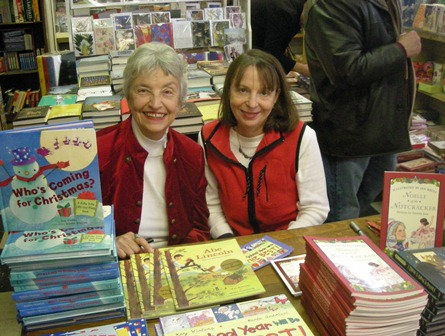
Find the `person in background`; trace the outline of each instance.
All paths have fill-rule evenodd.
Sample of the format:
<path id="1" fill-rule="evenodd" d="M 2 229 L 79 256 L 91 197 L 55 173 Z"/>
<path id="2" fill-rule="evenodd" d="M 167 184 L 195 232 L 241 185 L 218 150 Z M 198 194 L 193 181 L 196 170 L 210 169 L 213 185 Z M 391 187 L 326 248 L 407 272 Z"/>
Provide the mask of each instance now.
<path id="1" fill-rule="evenodd" d="M 294 37 L 300 30 L 300 19 L 306 0 L 251 0 L 251 19 L 252 41 L 252 48 L 259 49 L 270 53 L 278 59 L 287 75 L 291 71 L 301 74 L 305 76 L 309 76 L 309 72 L 307 64 L 297 62 L 290 57 L 286 55 L 286 49 Z"/>
<path id="2" fill-rule="evenodd" d="M 318 225 L 324 222 L 329 210 L 323 166 L 315 132 L 299 119 L 297 110 L 290 97 L 289 89 L 282 66 L 274 56 L 261 50 L 251 49 L 240 56 L 230 64 L 226 77 L 220 105 L 219 119 L 204 125 L 198 138 L 206 153 L 207 203 L 210 211 L 209 224 L 212 237 L 219 238 Z"/>
<path id="3" fill-rule="evenodd" d="M 165 44 L 153 42 L 139 46 L 129 59 L 124 72 L 124 84 L 123 91 L 131 111 L 131 116 L 121 123 L 101 130 L 97 132 L 99 166 L 100 170 L 103 202 L 106 205 L 114 205 L 114 214 L 116 223 L 117 247 L 119 258 L 126 258 L 132 254 L 151 250 L 151 245 L 147 243 L 146 238 L 154 238 L 153 247 L 207 240 L 210 239 L 208 225 L 208 210 L 205 197 L 206 185 L 202 148 L 191 139 L 169 128 L 182 105 L 187 92 L 187 84 L 185 74 L 185 62 L 173 49 Z"/>
<path id="4" fill-rule="evenodd" d="M 316 131 L 322 155 L 327 181 L 330 210 L 327 222 L 337 221 L 374 214 L 371 204 L 383 190 L 384 171 L 393 171 L 396 167 L 396 153 L 410 150 L 409 125 L 415 90 L 415 78 L 410 58 L 419 54 L 421 50 L 421 40 L 416 32 L 402 33 L 400 2 L 395 0 L 358 1 L 340 0 L 308 0 L 303 14 L 304 22 L 306 55 L 311 75 L 310 94 L 313 105 L 313 121 L 311 125 Z"/>

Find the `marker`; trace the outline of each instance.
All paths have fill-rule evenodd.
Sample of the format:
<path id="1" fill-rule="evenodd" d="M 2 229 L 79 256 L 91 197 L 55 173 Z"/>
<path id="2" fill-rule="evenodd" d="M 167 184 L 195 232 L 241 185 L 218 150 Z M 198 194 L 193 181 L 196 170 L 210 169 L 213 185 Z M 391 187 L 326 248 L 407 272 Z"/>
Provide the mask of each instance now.
<path id="1" fill-rule="evenodd" d="M 153 238 L 145 238 L 145 239 L 147 243 L 151 243 L 155 241 L 154 240 Z"/>
<path id="2" fill-rule="evenodd" d="M 366 235 L 355 222 L 351 221 L 350 226 L 351 229 L 356 233 L 361 236 L 366 236 Z"/>

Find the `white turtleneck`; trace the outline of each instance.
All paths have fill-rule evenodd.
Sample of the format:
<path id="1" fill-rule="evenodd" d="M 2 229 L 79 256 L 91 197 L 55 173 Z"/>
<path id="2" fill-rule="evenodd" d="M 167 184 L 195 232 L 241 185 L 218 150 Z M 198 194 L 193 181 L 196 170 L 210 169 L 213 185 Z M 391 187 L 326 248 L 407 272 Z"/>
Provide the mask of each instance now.
<path id="1" fill-rule="evenodd" d="M 144 166 L 143 196 L 142 205 L 141 221 L 138 234 L 146 238 L 153 238 L 154 242 L 150 244 L 155 248 L 166 246 L 168 237 L 168 225 L 165 198 L 165 187 L 166 173 L 163 158 L 164 151 L 167 143 L 167 137 L 168 129 L 160 140 L 152 140 L 143 135 L 133 118 L 132 123 L 132 128 L 139 143 L 148 153 Z"/>

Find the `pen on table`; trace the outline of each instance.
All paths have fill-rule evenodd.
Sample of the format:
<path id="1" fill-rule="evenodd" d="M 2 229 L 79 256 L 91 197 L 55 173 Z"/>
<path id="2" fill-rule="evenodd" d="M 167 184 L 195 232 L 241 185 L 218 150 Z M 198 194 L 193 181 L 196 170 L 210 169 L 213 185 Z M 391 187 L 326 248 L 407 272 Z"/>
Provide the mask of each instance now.
<path id="1" fill-rule="evenodd" d="M 353 231 L 359 235 L 363 236 L 367 236 L 366 235 L 354 221 L 351 221 L 350 223 L 350 227 Z"/>

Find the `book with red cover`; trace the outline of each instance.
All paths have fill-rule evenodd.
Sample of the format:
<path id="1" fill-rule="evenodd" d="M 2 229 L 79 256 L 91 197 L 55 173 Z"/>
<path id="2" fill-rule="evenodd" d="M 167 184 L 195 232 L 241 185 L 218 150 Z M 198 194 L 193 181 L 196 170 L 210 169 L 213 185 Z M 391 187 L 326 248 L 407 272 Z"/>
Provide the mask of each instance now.
<path id="1" fill-rule="evenodd" d="M 445 213 L 445 174 L 410 172 L 385 172 L 384 177 L 381 224 L 380 248 L 390 254 L 396 250 L 400 250 L 442 246 L 443 232 L 443 221 Z M 420 236 L 424 236 L 421 240 Z"/>

